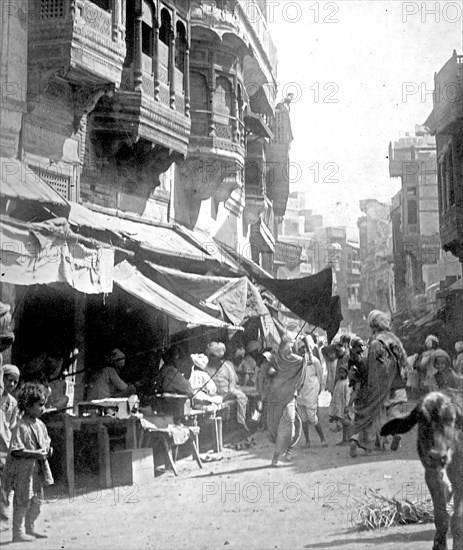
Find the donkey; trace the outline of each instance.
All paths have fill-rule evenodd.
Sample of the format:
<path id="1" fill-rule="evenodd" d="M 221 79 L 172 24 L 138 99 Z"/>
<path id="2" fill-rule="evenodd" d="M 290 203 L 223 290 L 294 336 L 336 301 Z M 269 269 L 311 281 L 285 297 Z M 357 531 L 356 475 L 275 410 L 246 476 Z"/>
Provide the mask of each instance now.
<path id="1" fill-rule="evenodd" d="M 436 530 L 433 546 L 433 550 L 447 550 L 447 534 L 450 523 L 453 537 L 453 550 L 463 550 L 463 391 L 449 389 L 429 393 L 423 397 L 410 414 L 403 418 L 391 420 L 384 425 L 379 433 L 383 436 L 406 433 L 418 423 L 418 437 L 417 448 L 420 459 L 425 469 L 425 480 L 431 495 L 433 504 Z M 454 504 L 454 512 L 451 523 L 446 505 L 453 495 Z"/>

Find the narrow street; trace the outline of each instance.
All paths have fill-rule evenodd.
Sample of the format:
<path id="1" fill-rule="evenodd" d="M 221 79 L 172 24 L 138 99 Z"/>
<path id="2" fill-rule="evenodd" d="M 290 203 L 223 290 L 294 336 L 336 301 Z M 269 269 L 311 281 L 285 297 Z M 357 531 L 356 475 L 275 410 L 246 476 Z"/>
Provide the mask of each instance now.
<path id="1" fill-rule="evenodd" d="M 188 458 L 179 461 L 179 478 L 168 472 L 146 485 L 133 488 L 116 488 L 100 492 L 89 486 L 86 491 L 81 489 L 72 502 L 67 498 L 51 501 L 44 505 L 40 521 L 50 538 L 33 544 L 36 549 L 145 548 L 298 548 L 345 549 L 399 548 L 405 550 L 429 549 L 434 531 L 434 524 L 397 527 L 381 532 L 360 532 L 351 528 L 349 515 L 355 503 L 349 496 L 349 483 L 352 495 L 360 496 L 360 487 L 365 486 L 379 491 L 386 497 L 426 499 L 426 494 L 420 494 L 424 481 L 423 471 L 415 450 L 416 432 L 405 435 L 398 453 L 378 452 L 370 457 L 349 458 L 348 447 L 334 446 L 340 435 L 328 429 L 329 424 L 323 423 L 330 446 L 322 448 L 312 432 L 312 450 L 302 449 L 303 441 L 299 442 L 294 463 L 278 468 L 269 468 L 273 447 L 261 431 L 254 435 L 255 445 L 244 451 L 224 450 L 223 460 L 204 464 L 204 470 L 199 470 L 194 462 Z M 11 543 L 6 546 L 12 550 L 26 546 Z M 322 409 L 321 417 L 326 419 L 326 409 Z"/>

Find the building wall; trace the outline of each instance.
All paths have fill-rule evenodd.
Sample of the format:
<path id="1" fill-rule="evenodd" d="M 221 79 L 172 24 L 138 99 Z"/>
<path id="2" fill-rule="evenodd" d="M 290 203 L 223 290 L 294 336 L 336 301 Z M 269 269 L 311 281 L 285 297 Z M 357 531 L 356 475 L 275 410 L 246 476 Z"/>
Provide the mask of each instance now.
<path id="1" fill-rule="evenodd" d="M 402 137 L 390 147 L 390 173 L 392 177 L 401 177 L 401 189 L 394 198 L 391 213 L 394 238 L 395 291 L 397 295 L 399 308 L 412 312 L 421 310 L 425 307 L 432 309 L 436 305 L 432 289 L 448 276 L 458 273 L 454 262 L 446 261 L 442 253 L 439 232 L 439 214 L 436 151 L 435 139 L 429 134 Z"/>

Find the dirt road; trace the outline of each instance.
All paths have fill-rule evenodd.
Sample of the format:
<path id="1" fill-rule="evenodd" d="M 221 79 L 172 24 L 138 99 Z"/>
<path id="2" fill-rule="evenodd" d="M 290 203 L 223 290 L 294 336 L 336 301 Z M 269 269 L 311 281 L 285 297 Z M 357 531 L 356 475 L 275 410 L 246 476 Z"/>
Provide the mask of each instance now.
<path id="1" fill-rule="evenodd" d="M 389 548 L 408 550 L 431 549 L 434 530 L 433 524 L 391 528 L 383 532 L 359 532 L 351 529 L 349 514 L 355 504 L 352 496 L 359 495 L 359 486 L 370 487 L 389 497 L 395 495 L 404 498 L 426 497 L 423 470 L 415 451 L 415 431 L 404 437 L 401 448 L 395 453 L 380 452 L 368 457 L 349 458 L 348 447 L 334 446 L 341 436 L 329 431 L 328 424 L 324 424 L 330 447 L 320 448 L 316 433 L 312 433 L 313 448 L 306 451 L 299 442 L 297 456 L 292 464 L 277 469 L 269 467 L 273 448 L 263 433 L 254 435 L 256 444 L 247 450 L 239 451 L 228 449 L 223 453 L 223 460 L 205 464 L 202 471 L 189 458 L 179 462 L 180 476 L 176 478 L 169 471 L 144 486 L 97 491 L 92 486 L 80 491 L 73 499 L 63 498 L 45 503 L 39 523 L 49 535 L 48 539 L 33 544 L 34 549 L 79 549 L 198 548 L 211 549 L 260 548 L 264 549 L 303 548 L 347 550 Z M 32 544 L 10 544 L 5 546 L 10 550 L 32 547 Z M 2 532 L 2 543 L 7 542 Z"/>

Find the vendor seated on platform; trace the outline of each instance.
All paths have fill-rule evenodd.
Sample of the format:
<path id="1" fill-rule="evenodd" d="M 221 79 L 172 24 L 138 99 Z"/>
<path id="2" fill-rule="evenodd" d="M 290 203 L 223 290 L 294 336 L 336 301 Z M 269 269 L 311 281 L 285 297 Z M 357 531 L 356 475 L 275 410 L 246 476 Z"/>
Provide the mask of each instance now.
<path id="1" fill-rule="evenodd" d="M 209 375 L 214 381 L 217 387 L 218 394 L 222 396 L 224 400 L 233 399 L 237 401 L 237 422 L 249 431 L 245 421 L 248 398 L 240 388 L 238 384 L 237 376 L 232 362 L 224 359 L 226 347 L 222 342 L 212 342 L 207 346 L 206 354 L 208 357 L 208 365 L 206 370 Z"/>
<path id="2" fill-rule="evenodd" d="M 157 376 L 156 385 L 156 391 L 160 393 L 169 393 L 185 395 L 191 398 L 194 393 L 193 389 L 190 383 L 179 370 L 178 365 L 180 358 L 180 353 L 179 349 L 175 347 L 171 347 L 163 354 L 163 365 Z"/>
<path id="3" fill-rule="evenodd" d="M 129 396 L 136 393 L 135 387 L 124 382 L 119 375 L 119 371 L 125 366 L 125 354 L 115 347 L 109 354 L 105 356 L 105 366 L 100 370 L 96 372 L 87 390 L 87 400 L 91 401 L 95 400 Z"/>
<path id="4" fill-rule="evenodd" d="M 207 404 L 213 404 L 217 405 L 223 402 L 223 398 L 217 394 L 217 388 L 214 381 L 206 371 L 208 360 L 207 356 L 203 354 L 191 354 L 190 356 L 193 363 L 192 371 L 190 379 L 190 383 L 194 391 L 194 403 L 200 405 Z"/>
<path id="5" fill-rule="evenodd" d="M 27 364 L 25 368 L 24 380 L 28 382 L 38 382 L 45 386 L 47 395 L 46 409 L 56 409 L 60 411 L 65 410 L 68 404 L 69 398 L 66 394 L 66 384 L 63 375 L 63 362 L 64 364 L 63 354 L 60 345 L 56 342 L 51 342 L 46 351 L 38 355 Z"/>

